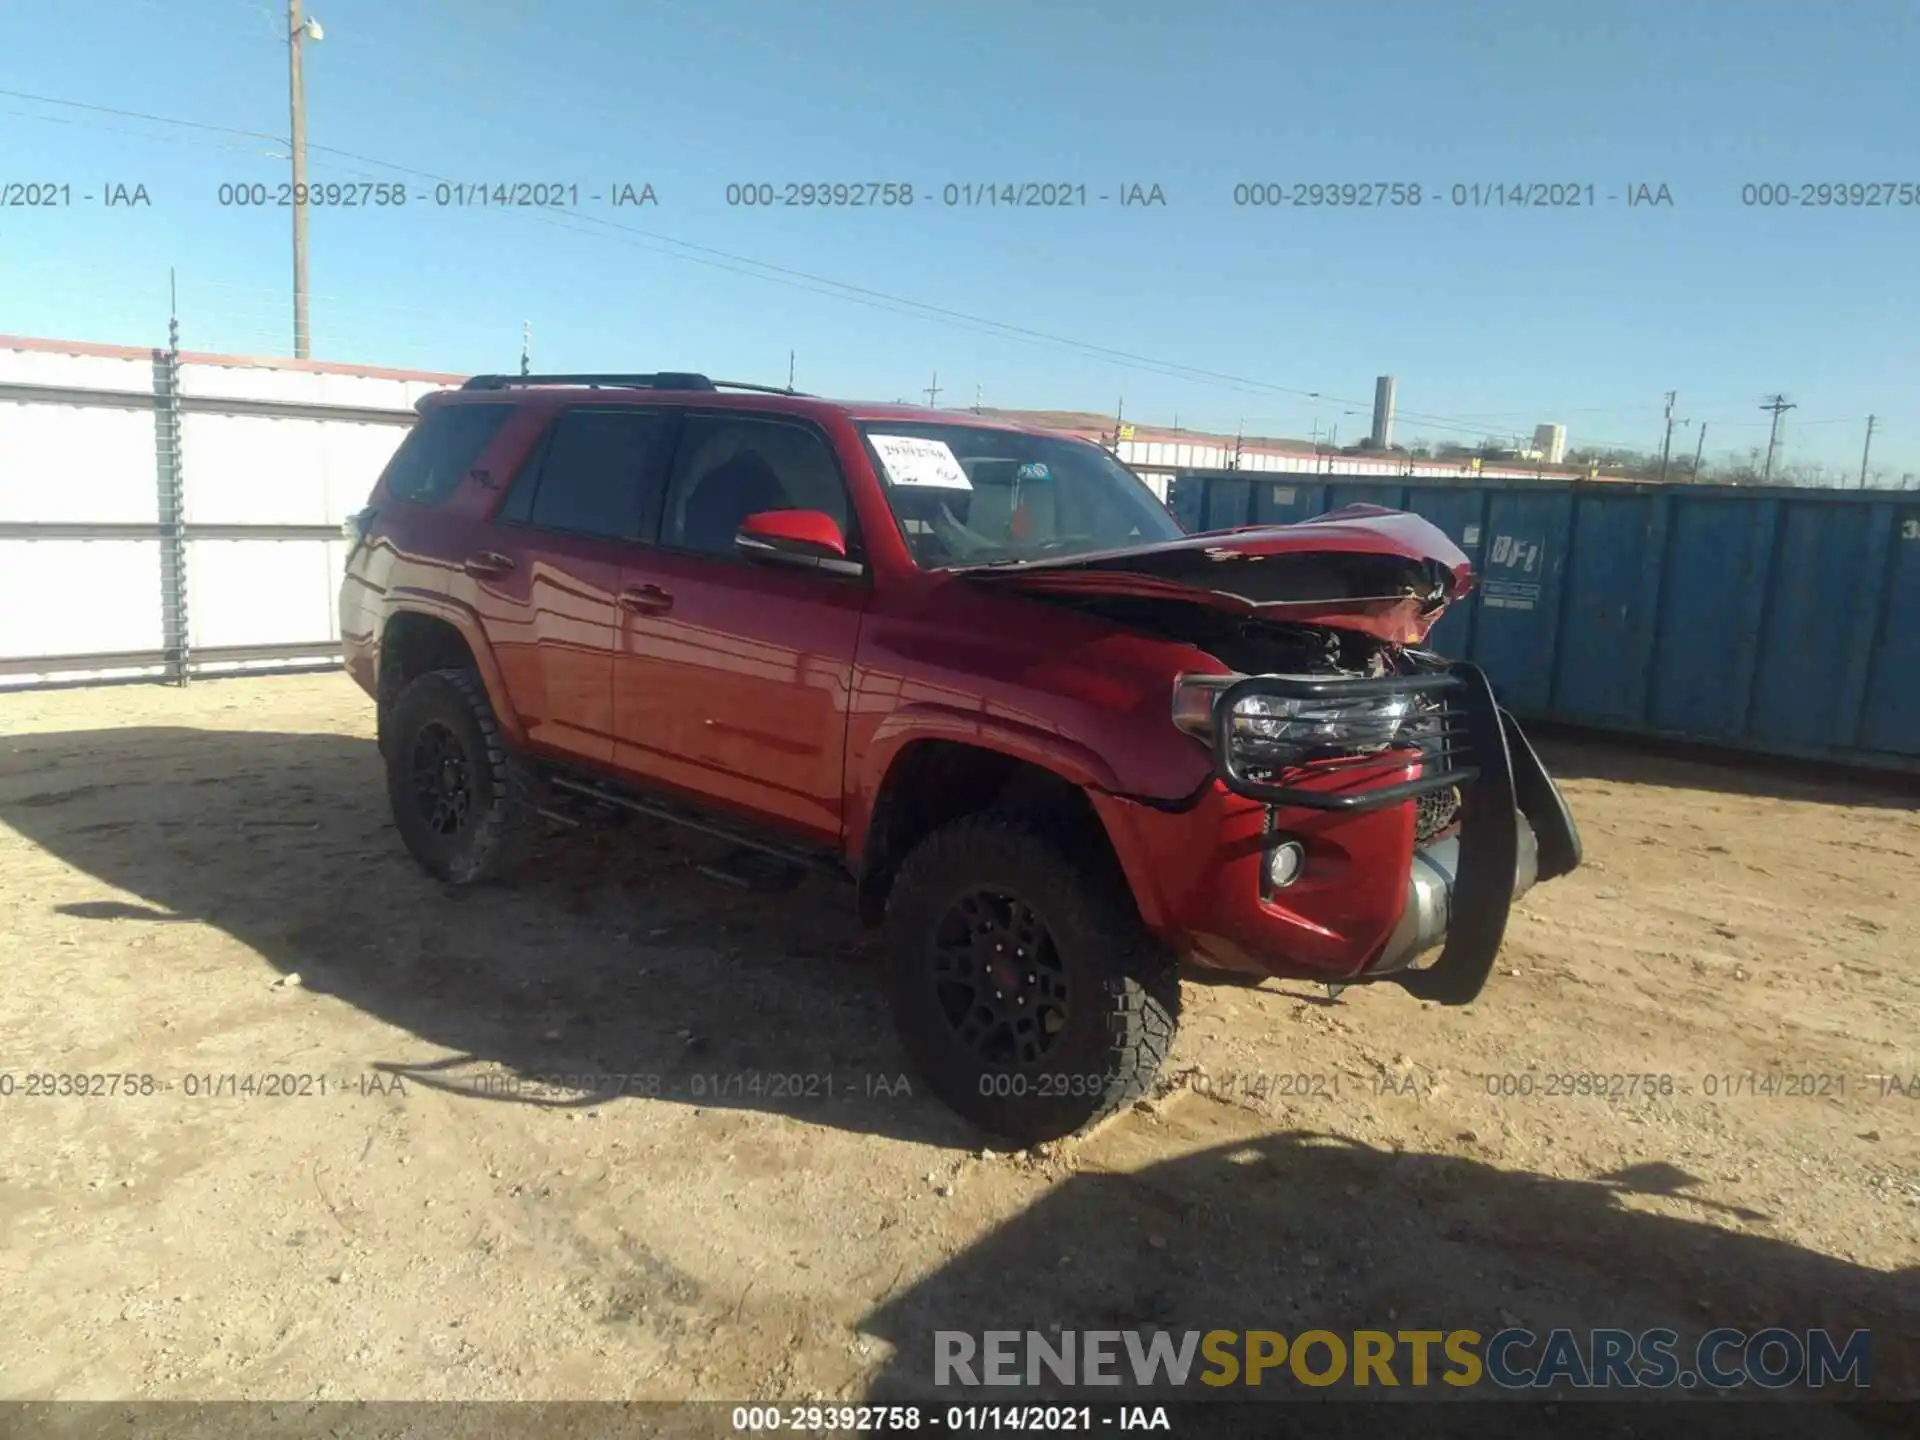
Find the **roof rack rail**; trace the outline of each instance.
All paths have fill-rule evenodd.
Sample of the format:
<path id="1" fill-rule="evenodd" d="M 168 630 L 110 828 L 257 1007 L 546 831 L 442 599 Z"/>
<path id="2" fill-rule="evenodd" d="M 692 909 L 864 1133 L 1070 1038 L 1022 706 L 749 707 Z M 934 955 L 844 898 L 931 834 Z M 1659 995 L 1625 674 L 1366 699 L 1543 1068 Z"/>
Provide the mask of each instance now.
<path id="1" fill-rule="evenodd" d="M 511 375 L 507 374 L 476 375 L 467 380 L 461 388 L 465 390 L 499 390 L 508 388 L 562 385 L 608 388 L 708 391 L 716 389 L 715 382 L 703 375 L 689 372 L 660 372 L 651 374 L 600 373 Z"/>
<path id="2" fill-rule="evenodd" d="M 737 390 L 776 395 L 806 397 L 811 398 L 807 392 L 801 392 L 789 387 L 776 387 L 744 382 L 722 381 L 711 382 L 715 388 Z"/>
<path id="3" fill-rule="evenodd" d="M 660 372 L 651 374 L 599 373 L 567 374 L 490 374 L 473 376 L 461 387 L 466 390 L 491 390 L 548 385 L 568 385 L 599 388 L 627 388 L 688 391 L 737 390 L 776 395 L 803 396 L 807 393 L 784 387 L 768 386 L 745 382 L 716 381 L 695 372 Z"/>

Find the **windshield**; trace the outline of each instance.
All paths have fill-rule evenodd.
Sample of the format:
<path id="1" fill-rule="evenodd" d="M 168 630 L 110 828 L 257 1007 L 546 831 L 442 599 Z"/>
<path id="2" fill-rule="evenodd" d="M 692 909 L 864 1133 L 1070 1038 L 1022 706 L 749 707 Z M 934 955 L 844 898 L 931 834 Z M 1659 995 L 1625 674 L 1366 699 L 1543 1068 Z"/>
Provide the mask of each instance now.
<path id="1" fill-rule="evenodd" d="M 1103 450 L 1087 442 L 982 427 L 877 421 L 860 426 L 890 506 L 917 564 L 929 569 L 1067 556 L 1176 539 L 1185 532 L 1140 479 Z"/>

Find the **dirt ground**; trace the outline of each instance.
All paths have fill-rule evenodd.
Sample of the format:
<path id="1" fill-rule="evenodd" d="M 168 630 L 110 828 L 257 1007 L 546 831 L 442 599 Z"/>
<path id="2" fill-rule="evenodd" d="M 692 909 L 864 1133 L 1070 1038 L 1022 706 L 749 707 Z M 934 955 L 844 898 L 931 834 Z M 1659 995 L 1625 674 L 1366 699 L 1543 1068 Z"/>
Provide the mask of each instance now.
<path id="1" fill-rule="evenodd" d="M 1161 1325 L 1176 1328 L 1432 1327 L 1871 1325 L 1878 1392 L 1920 1392 L 1920 819 L 1914 796 L 1584 745 L 1544 745 L 1584 831 L 1588 865 L 1522 901 L 1497 975 L 1479 1003 L 1452 1011 L 1380 989 L 1185 986 L 1183 1032 L 1162 1094 L 1089 1135 L 1023 1155 L 996 1154 L 907 1077 L 848 892 L 814 879 L 789 896 L 742 895 L 696 873 L 719 844 L 647 826 L 551 842 L 510 887 L 455 893 L 415 869 L 388 821 L 368 702 L 332 674 L 0 696 L 0 1075 L 0 1381 L 6 1398 L 849 1398 L 930 1393 L 933 1330 Z M 30 1095 L 34 1074 L 125 1076 L 111 1095 Z"/>

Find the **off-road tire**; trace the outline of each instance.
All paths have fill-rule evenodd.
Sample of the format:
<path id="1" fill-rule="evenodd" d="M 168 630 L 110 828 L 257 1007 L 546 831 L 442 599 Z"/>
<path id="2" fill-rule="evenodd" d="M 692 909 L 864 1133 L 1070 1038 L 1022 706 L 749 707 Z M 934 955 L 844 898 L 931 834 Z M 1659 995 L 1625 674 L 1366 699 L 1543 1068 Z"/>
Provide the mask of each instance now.
<path id="1" fill-rule="evenodd" d="M 510 870 L 534 832 L 533 778 L 506 746 L 479 676 L 471 670 L 448 669 L 424 673 L 410 681 L 395 698 L 382 724 L 389 800 L 394 821 L 409 852 L 430 875 L 457 885 L 471 885 L 498 878 Z M 416 796 L 413 769 L 416 742 L 431 728 L 450 736 L 463 760 L 472 796 L 462 822 L 451 835 L 435 831 Z"/>
<path id="2" fill-rule="evenodd" d="M 909 1058 L 935 1096 L 986 1131 L 1025 1145 L 1056 1139 L 1086 1127 L 1133 1101 L 1152 1085 L 1169 1051 L 1178 1021 L 1179 987 L 1174 959 L 1146 930 L 1121 882 L 1099 866 L 1078 860 L 1018 818 L 990 813 L 963 818 L 935 831 L 907 856 L 890 890 L 886 921 L 895 1021 Z M 1022 898 L 1046 927 L 1070 992 L 1068 1017 L 1052 1050 L 1028 1066 L 996 1065 L 962 1041 L 942 1007 L 933 978 L 934 949 L 942 920 L 962 897 L 985 887 Z"/>

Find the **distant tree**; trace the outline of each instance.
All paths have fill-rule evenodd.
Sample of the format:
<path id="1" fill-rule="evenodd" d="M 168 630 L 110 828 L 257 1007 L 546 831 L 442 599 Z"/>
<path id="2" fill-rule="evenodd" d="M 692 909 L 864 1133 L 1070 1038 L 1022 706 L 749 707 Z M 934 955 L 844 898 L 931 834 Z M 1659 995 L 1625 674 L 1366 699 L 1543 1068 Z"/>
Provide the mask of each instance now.
<path id="1" fill-rule="evenodd" d="M 1613 447 L 1589 447 L 1567 452 L 1565 464 L 1583 469 L 1597 468 L 1599 473 L 1614 478 L 1642 479 L 1653 480 L 1659 477 L 1659 455 Z M 1668 479 L 1674 479 L 1670 463 Z"/>
<path id="2" fill-rule="evenodd" d="M 1817 487 L 1830 486 L 1833 482 L 1828 477 L 1825 467 L 1817 463 L 1802 462 L 1789 465 L 1776 465 L 1775 475 L 1784 483 L 1797 486 Z"/>
<path id="3" fill-rule="evenodd" d="M 1732 459 L 1725 465 L 1716 470 L 1716 483 L 1731 485 L 1759 485 L 1765 483 L 1764 468 L 1764 451 L 1760 446 L 1749 447 L 1745 455 Z"/>

